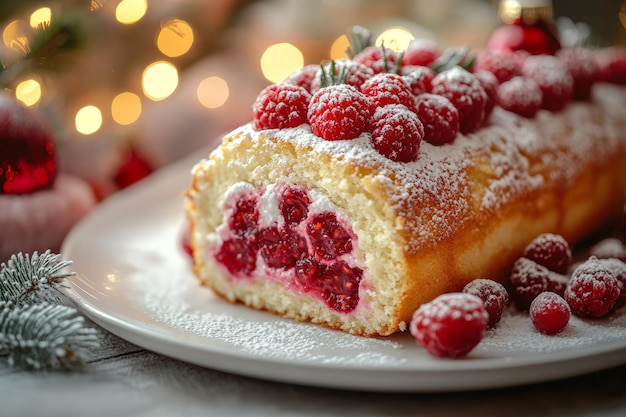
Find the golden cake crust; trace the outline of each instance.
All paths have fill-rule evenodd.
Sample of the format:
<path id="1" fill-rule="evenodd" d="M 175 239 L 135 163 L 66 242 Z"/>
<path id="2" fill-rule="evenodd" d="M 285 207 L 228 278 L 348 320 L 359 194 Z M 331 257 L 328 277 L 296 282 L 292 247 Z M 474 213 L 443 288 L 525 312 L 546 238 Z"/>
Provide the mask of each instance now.
<path id="1" fill-rule="evenodd" d="M 468 282 L 476 278 L 505 279 L 511 265 L 530 241 L 540 233 L 558 233 L 573 244 L 622 214 L 626 184 L 626 118 L 622 111 L 626 106 L 626 88 L 596 84 L 591 102 L 573 102 L 563 111 L 556 113 L 540 111 L 534 119 L 525 119 L 496 107 L 487 126 L 471 135 L 458 135 L 453 144 L 437 147 L 423 142 L 417 162 L 397 163 L 386 159 L 373 150 L 366 135 L 350 141 L 325 141 L 312 134 L 306 125 L 291 129 L 256 131 L 248 124 L 226 136 L 222 145 L 194 167 L 192 184 L 187 193 L 187 208 L 195 259 L 195 272 L 201 281 L 227 300 L 236 301 L 298 320 L 307 320 L 361 335 L 386 335 L 405 329 L 416 307 L 444 292 L 459 291 Z M 361 286 L 359 308 L 349 314 L 330 311 L 320 300 L 294 291 L 279 281 L 266 279 L 232 280 L 210 255 L 210 237 L 223 222 L 222 200 L 231 187 L 241 181 L 258 188 L 279 183 L 293 183 L 323 194 L 350 222 L 358 241 L 356 257 L 366 270 Z"/>

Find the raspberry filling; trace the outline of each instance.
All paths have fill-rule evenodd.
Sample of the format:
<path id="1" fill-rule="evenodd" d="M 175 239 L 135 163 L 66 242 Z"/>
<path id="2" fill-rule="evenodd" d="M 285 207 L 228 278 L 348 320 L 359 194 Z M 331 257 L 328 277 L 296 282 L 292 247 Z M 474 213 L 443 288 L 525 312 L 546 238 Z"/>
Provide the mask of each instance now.
<path id="1" fill-rule="evenodd" d="M 336 210 L 326 198 L 309 192 L 303 187 L 291 184 L 280 184 L 257 189 L 248 184 L 241 183 L 232 187 L 224 201 L 224 223 L 218 228 L 219 242 L 210 249 L 216 261 L 220 264 L 236 279 L 264 278 L 279 281 L 287 288 L 311 295 L 324 301 L 327 306 L 339 312 L 348 313 L 356 309 L 359 302 L 359 286 L 363 276 L 363 269 L 358 265 L 354 254 L 357 242 L 356 237 L 344 216 Z"/>

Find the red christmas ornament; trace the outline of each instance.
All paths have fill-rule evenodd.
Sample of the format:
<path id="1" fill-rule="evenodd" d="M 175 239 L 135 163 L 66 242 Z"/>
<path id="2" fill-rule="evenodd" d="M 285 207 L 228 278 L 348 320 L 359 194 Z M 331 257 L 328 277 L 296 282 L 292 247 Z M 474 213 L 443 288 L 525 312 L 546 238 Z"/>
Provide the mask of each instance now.
<path id="1" fill-rule="evenodd" d="M 511 51 L 523 50 L 533 55 L 549 54 L 553 55 L 561 46 L 552 18 L 553 9 L 551 0 L 501 0 L 499 8 L 500 17 L 504 24 L 495 30 L 487 44 L 487 48 Z"/>
<path id="2" fill-rule="evenodd" d="M 0 94 L 0 194 L 25 194 L 53 187 L 57 172 L 57 164 L 54 144 L 52 135 L 43 120 L 32 110 L 23 106 L 13 98 L 5 94 Z"/>
<path id="3" fill-rule="evenodd" d="M 113 181 L 118 188 L 125 188 L 137 182 L 151 174 L 154 170 L 152 166 L 133 148 L 131 148 L 115 174 L 113 178 Z"/>

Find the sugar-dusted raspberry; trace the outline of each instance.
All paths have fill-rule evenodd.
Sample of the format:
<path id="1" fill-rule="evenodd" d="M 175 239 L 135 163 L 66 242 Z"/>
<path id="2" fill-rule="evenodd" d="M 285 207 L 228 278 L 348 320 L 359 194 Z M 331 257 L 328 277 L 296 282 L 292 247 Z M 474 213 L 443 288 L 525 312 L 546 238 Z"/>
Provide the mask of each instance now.
<path id="1" fill-rule="evenodd" d="M 484 117 L 486 121 L 491 114 L 495 105 L 497 101 L 497 89 L 499 85 L 499 82 L 495 76 L 491 73 L 483 70 L 479 70 L 474 72 L 475 77 L 478 79 L 485 92 L 487 96 L 487 100 L 485 106 L 485 113 Z"/>
<path id="2" fill-rule="evenodd" d="M 541 333 L 550 335 L 561 332 L 567 325 L 570 319 L 571 313 L 570 307 L 564 299 L 558 294 L 551 292 L 543 292 L 536 297 L 531 304 L 529 310 L 529 314 L 534 327 Z"/>
<path id="3" fill-rule="evenodd" d="M 259 223 L 258 197 L 254 194 L 242 194 L 235 201 L 227 222 L 228 226 L 234 235 L 246 238 L 255 238 L 258 231 Z"/>
<path id="4" fill-rule="evenodd" d="M 307 122 L 307 113 L 309 104 L 311 97 L 307 90 L 301 87 L 282 83 L 271 85 L 262 90 L 256 99 L 253 105 L 253 113 L 255 129 L 283 129 L 298 126 Z"/>
<path id="5" fill-rule="evenodd" d="M 352 86 L 345 84 L 340 84 L 322 88 L 314 94 L 309 105 L 308 116 L 312 131 L 315 135 L 327 140 L 335 140 L 352 139 L 357 137 L 368 128 L 370 117 L 372 113 L 372 106 L 369 98 Z"/>
<path id="6" fill-rule="evenodd" d="M 363 83 L 361 86 L 361 92 L 370 98 L 372 103 L 376 107 L 383 107 L 390 104 L 402 104 L 412 111 L 414 108 L 415 97 L 413 94 L 409 85 L 403 77 L 397 74 L 389 73 L 379 73 Z"/>
<path id="7" fill-rule="evenodd" d="M 318 64 L 309 64 L 298 70 L 289 75 L 282 83 L 298 86 L 304 88 L 309 92 L 311 91 L 312 82 L 319 76 L 318 72 L 320 68 Z"/>
<path id="8" fill-rule="evenodd" d="M 369 46 L 364 49 L 353 57 L 353 61 L 364 65 L 370 68 L 375 74 L 392 71 L 396 65 L 398 57 L 397 53 L 391 49 L 378 46 Z"/>
<path id="9" fill-rule="evenodd" d="M 312 94 L 316 92 L 322 87 L 326 87 L 335 84 L 347 84 L 352 86 L 359 90 L 362 84 L 374 75 L 373 70 L 366 65 L 344 58 L 329 62 L 321 66 L 319 66 L 315 77 L 312 81 L 310 90 Z"/>
<path id="10" fill-rule="evenodd" d="M 620 239 L 614 238 L 605 238 L 591 247 L 590 250 L 590 255 L 601 259 L 608 258 L 616 258 L 626 263 L 626 246 Z"/>
<path id="11" fill-rule="evenodd" d="M 340 223 L 337 218 L 335 213 L 327 211 L 313 215 L 307 226 L 307 232 L 315 253 L 319 257 L 326 260 L 333 260 L 342 255 L 350 253 L 353 249 L 352 238 L 350 234 Z"/>
<path id="12" fill-rule="evenodd" d="M 449 99 L 459 112 L 460 131 L 463 133 L 470 133 L 479 129 L 483 122 L 486 102 L 487 98 L 485 91 L 476 77 L 464 69 L 457 66 L 438 74 L 432 81 L 431 93 L 442 95 Z"/>
<path id="13" fill-rule="evenodd" d="M 479 278 L 470 282 L 463 288 L 462 292 L 475 295 L 482 300 L 485 308 L 489 315 L 488 327 L 494 328 L 500 320 L 505 307 L 508 304 L 509 300 L 508 292 L 503 285 L 495 281 L 488 279 Z"/>
<path id="14" fill-rule="evenodd" d="M 617 302 L 615 307 L 620 307 L 626 303 L 626 263 L 618 259 L 614 258 L 607 258 L 603 259 L 598 259 L 598 261 L 610 271 L 617 280 L 620 292 L 620 295 Z"/>
<path id="15" fill-rule="evenodd" d="M 528 259 L 532 260 L 552 271 L 562 274 L 566 274 L 572 261 L 572 253 L 568 242 L 560 235 L 549 233 L 545 233 L 538 236 L 529 243 L 525 248 L 523 256 Z"/>
<path id="16" fill-rule="evenodd" d="M 468 354 L 482 339 L 489 320 L 489 316 L 481 299 L 472 294 L 460 293 L 448 293 L 440 296 L 430 302 L 423 305 L 414 313 L 410 325 L 410 331 L 417 341 L 424 346 L 429 353 L 436 356 L 450 358 L 457 358 Z"/>
<path id="17" fill-rule="evenodd" d="M 564 294 L 568 282 L 567 277 L 549 270 L 549 269 L 529 259 L 522 257 L 515 262 L 509 278 L 512 289 L 512 297 L 516 305 L 519 310 L 528 310 L 532 301 L 541 293 L 547 291 L 555 292 L 560 295 Z"/>
<path id="18" fill-rule="evenodd" d="M 565 298 L 571 308 L 573 313 L 579 316 L 599 318 L 608 315 L 613 308 L 620 295 L 619 285 L 618 281 L 609 268 L 593 256 L 578 266 L 574 272 L 565 292 Z"/>
<path id="19" fill-rule="evenodd" d="M 497 103 L 504 109 L 524 117 L 530 118 L 534 117 L 537 112 L 541 107 L 543 99 L 543 93 L 537 84 L 531 79 L 526 77 L 518 76 L 499 85 L 497 89 Z"/>
<path id="20" fill-rule="evenodd" d="M 545 55 L 541 55 L 537 56 L 533 55 L 526 58 L 522 67 L 522 74 L 536 82 L 543 94 L 542 104 L 542 108 L 552 111 L 558 111 L 562 109 L 572 100 L 574 83 L 573 79 L 566 67 L 559 59 L 553 56 Z"/>
<path id="21" fill-rule="evenodd" d="M 494 74 L 499 84 L 509 80 L 514 77 L 520 75 L 520 68 L 514 52 L 504 50 L 488 49 L 484 49 L 477 54 L 473 69 L 475 72 L 483 70 Z"/>
<path id="22" fill-rule="evenodd" d="M 557 51 L 556 55 L 565 66 L 573 78 L 574 86 L 574 91 L 573 96 L 575 99 L 584 100 L 589 98 L 592 87 L 596 79 L 597 71 L 597 66 L 594 52 L 591 49 L 583 47 L 571 47 L 569 48 L 563 48 Z"/>
<path id="23" fill-rule="evenodd" d="M 459 129 L 459 115 L 455 106 L 444 96 L 426 93 L 417 97 L 415 105 L 415 111 L 424 128 L 424 140 L 434 145 L 442 145 L 453 141 Z"/>
<path id="24" fill-rule="evenodd" d="M 433 70 L 428 67 L 422 66 L 402 66 L 399 72 L 410 86 L 414 96 L 418 96 L 421 94 L 426 93 L 431 91 L 431 83 L 436 74 Z"/>
<path id="25" fill-rule="evenodd" d="M 617 84 L 626 84 L 626 48 L 618 46 L 600 49 L 595 53 L 596 57 L 597 73 L 599 80 Z"/>
<path id="26" fill-rule="evenodd" d="M 410 162 L 416 160 L 424 133 L 424 128 L 421 122 L 415 113 L 404 106 L 399 104 L 392 104 L 377 109 L 371 119 L 371 139 L 373 147 L 382 155 L 396 162 Z"/>
<path id="27" fill-rule="evenodd" d="M 442 51 L 434 40 L 426 39 L 417 39 L 410 42 L 402 57 L 402 66 L 428 66 L 437 60 L 440 56 Z"/>

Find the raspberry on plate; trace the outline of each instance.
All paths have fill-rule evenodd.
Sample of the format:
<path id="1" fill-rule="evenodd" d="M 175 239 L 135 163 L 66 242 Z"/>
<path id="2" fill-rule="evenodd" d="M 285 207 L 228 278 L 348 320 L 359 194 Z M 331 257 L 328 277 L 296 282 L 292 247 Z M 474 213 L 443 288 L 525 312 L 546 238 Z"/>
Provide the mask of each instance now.
<path id="1" fill-rule="evenodd" d="M 512 296 L 516 305 L 519 310 L 528 310 L 533 300 L 541 293 L 547 291 L 555 292 L 560 295 L 564 294 L 568 282 L 567 277 L 554 272 L 532 260 L 522 257 L 515 262 L 509 279 L 513 290 Z"/>
<path id="2" fill-rule="evenodd" d="M 459 116 L 458 111 L 454 105 L 444 96 L 426 93 L 417 97 L 415 104 L 415 112 L 422 123 L 424 127 L 424 140 L 434 145 L 441 145 L 453 142 L 459 129 Z"/>
<path id="3" fill-rule="evenodd" d="M 540 264 L 551 270 L 560 274 L 566 274 L 572 261 L 572 253 L 568 242 L 560 235 L 549 233 L 545 233 L 538 236 L 526 246 L 523 256 Z"/>
<path id="4" fill-rule="evenodd" d="M 493 280 L 480 278 L 470 282 L 463 288 L 462 292 L 475 295 L 482 300 L 489 317 L 488 327 L 492 328 L 495 327 L 500 320 L 505 307 L 509 301 L 509 296 L 507 291 L 503 285 Z"/>
<path id="5" fill-rule="evenodd" d="M 542 108 L 552 111 L 557 111 L 561 110 L 572 100 L 573 96 L 574 81 L 564 64 L 557 57 L 545 55 L 533 56 L 526 58 L 522 67 L 522 75 L 530 78 L 537 83 L 543 94 L 542 104 Z"/>
<path id="6" fill-rule="evenodd" d="M 352 86 L 347 84 L 340 84 L 322 88 L 314 94 L 311 99 L 308 111 L 308 118 L 313 134 L 327 140 L 336 140 L 353 139 L 357 137 L 367 129 L 372 109 L 370 99 Z"/>
<path id="7" fill-rule="evenodd" d="M 608 315 L 612 310 L 620 294 L 619 284 L 617 279 L 610 270 L 601 262 L 593 256 L 579 265 L 574 272 L 565 292 L 565 298 L 571 308 L 573 313 L 579 316 L 598 318 Z"/>
<path id="8" fill-rule="evenodd" d="M 423 345 L 430 354 L 440 357 L 451 358 L 457 358 L 467 355 L 481 341 L 489 320 L 489 316 L 481 299 L 472 294 L 458 293 L 448 293 L 440 296 L 432 301 L 421 306 L 414 314 L 410 326 L 410 331 L 417 341 Z"/>
<path id="9" fill-rule="evenodd" d="M 614 258 L 607 258 L 605 259 L 598 259 L 598 261 L 606 267 L 614 276 L 618 281 L 619 286 L 620 296 L 617 301 L 615 307 L 620 307 L 626 303 L 626 263 L 618 259 Z"/>
<path id="10" fill-rule="evenodd" d="M 543 99 L 543 94 L 540 88 L 534 81 L 526 77 L 518 76 L 499 85 L 497 89 L 497 103 L 504 109 L 517 114 L 523 117 L 530 118 L 534 117 L 537 112 L 541 107 Z"/>
<path id="11" fill-rule="evenodd" d="M 371 138 L 373 146 L 379 153 L 396 162 L 411 162 L 417 159 L 418 153 L 424 134 L 424 129 L 422 124 L 416 114 L 404 106 L 397 104 L 392 104 L 377 109 L 371 119 Z"/>
<path id="12" fill-rule="evenodd" d="M 605 238 L 591 247 L 590 251 L 590 255 L 596 257 L 600 259 L 611 258 L 615 258 L 620 260 L 626 263 L 626 246 L 620 239 L 614 238 Z"/>
<path id="13" fill-rule="evenodd" d="M 361 92 L 371 98 L 372 104 L 376 107 L 383 107 L 389 104 L 401 104 L 413 111 L 415 98 L 409 85 L 403 77 L 397 74 L 387 73 L 381 73 L 375 75 L 361 85 Z"/>
<path id="14" fill-rule="evenodd" d="M 432 81 L 431 93 L 442 95 L 448 99 L 457 108 L 459 115 L 460 131 L 463 133 L 470 133 L 478 130 L 483 123 L 487 98 L 485 91 L 476 77 L 461 67 L 457 66 L 439 73 Z"/>
<path id="15" fill-rule="evenodd" d="M 296 127 L 307 122 L 307 113 L 311 95 L 302 87 L 282 83 L 270 85 L 261 91 L 253 105 L 254 124 L 256 129 L 282 129 Z"/>
<path id="16" fill-rule="evenodd" d="M 529 312 L 532 323 L 539 332 L 550 335 L 561 332 L 568 324 L 571 314 L 570 308 L 566 301 L 558 294 L 551 292 L 543 292 L 534 299 L 530 306 Z"/>

